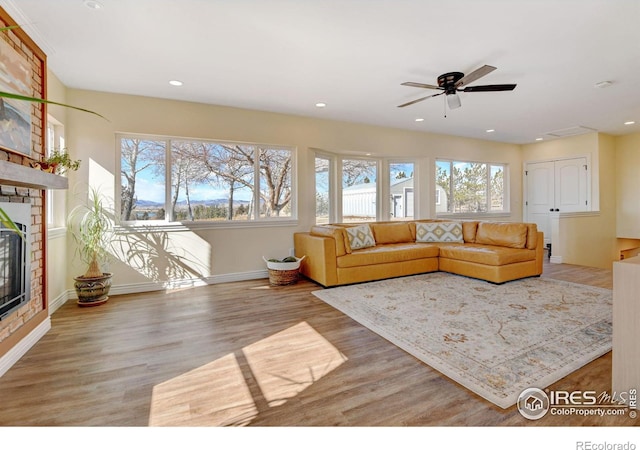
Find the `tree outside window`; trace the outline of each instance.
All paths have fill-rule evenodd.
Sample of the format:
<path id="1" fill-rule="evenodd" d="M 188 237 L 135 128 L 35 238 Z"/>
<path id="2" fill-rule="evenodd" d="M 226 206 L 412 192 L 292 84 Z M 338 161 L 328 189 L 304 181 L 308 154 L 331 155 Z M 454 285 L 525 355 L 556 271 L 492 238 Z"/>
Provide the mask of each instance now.
<path id="1" fill-rule="evenodd" d="M 480 213 L 505 211 L 504 198 L 504 177 L 505 165 L 498 164 L 437 160 L 436 165 L 436 189 L 439 187 L 445 195 L 447 203 L 445 211 L 444 207 L 439 211 L 449 213 Z"/>
<path id="2" fill-rule="evenodd" d="M 292 217 L 293 191 L 292 187 L 294 150 L 249 144 L 187 140 L 181 139 L 147 140 L 124 136 L 120 139 L 121 149 L 121 217 L 122 221 L 158 220 L 181 221 L 241 221 Z M 165 162 L 169 160 L 169 168 Z"/>

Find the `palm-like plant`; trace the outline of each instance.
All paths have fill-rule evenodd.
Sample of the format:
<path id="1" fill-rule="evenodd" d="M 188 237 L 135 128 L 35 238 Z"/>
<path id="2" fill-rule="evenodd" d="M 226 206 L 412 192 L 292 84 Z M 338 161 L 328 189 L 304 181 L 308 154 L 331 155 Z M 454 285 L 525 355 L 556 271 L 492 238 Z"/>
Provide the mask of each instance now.
<path id="1" fill-rule="evenodd" d="M 90 188 L 88 196 L 88 203 L 76 206 L 71 212 L 69 224 L 71 232 L 77 244 L 77 249 L 80 259 L 88 265 L 87 271 L 81 278 L 94 278 L 103 276 L 101 264 L 109 254 L 113 225 L 110 212 L 105 203 L 105 198 L 94 188 Z"/>

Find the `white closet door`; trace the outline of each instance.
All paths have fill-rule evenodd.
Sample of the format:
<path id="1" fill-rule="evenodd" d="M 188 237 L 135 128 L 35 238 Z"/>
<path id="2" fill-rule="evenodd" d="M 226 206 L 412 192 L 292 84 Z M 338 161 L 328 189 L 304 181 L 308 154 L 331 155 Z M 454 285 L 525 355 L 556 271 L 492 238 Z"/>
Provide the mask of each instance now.
<path id="1" fill-rule="evenodd" d="M 526 170 L 527 194 L 527 222 L 536 223 L 538 230 L 544 232 L 545 243 L 549 243 L 551 239 L 551 234 L 549 218 L 550 213 L 555 207 L 554 199 L 555 193 L 555 166 L 553 160 L 548 162 L 528 163 Z"/>
<path id="2" fill-rule="evenodd" d="M 555 161 L 555 207 L 561 212 L 574 212 L 587 211 L 587 163 L 586 158 L 572 158 L 574 159 L 561 160 Z"/>
<path id="3" fill-rule="evenodd" d="M 562 213 L 588 211 L 588 173 L 586 156 L 568 159 L 527 163 L 526 168 L 527 197 L 526 201 L 527 213 L 527 221 L 537 224 L 539 230 L 545 234 L 545 243 L 549 243 L 551 239 L 550 220 L 549 215 L 552 211 Z"/>

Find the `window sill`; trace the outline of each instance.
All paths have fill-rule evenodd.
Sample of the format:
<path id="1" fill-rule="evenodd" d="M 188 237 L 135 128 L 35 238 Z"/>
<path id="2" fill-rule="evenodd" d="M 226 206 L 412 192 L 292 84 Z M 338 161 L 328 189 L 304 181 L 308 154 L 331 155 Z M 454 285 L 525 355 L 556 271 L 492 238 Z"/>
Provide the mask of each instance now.
<path id="1" fill-rule="evenodd" d="M 47 229 L 47 238 L 50 239 L 58 239 L 64 237 L 66 237 L 67 233 L 67 228 L 65 227 L 53 227 Z"/>
<path id="2" fill-rule="evenodd" d="M 461 219 L 470 220 L 504 218 L 510 218 L 512 215 L 508 212 L 497 212 L 493 213 L 465 213 L 443 214 L 436 214 L 436 218 L 441 219 Z"/>
<path id="3" fill-rule="evenodd" d="M 277 220 L 248 221 L 244 222 L 233 222 L 229 221 L 219 222 L 159 222 L 133 222 L 121 225 L 115 227 L 116 232 L 122 233 L 146 232 L 144 231 L 155 232 L 161 231 L 170 232 L 179 232 L 199 230 L 220 229 L 264 228 L 277 227 L 295 227 L 299 224 L 297 219 L 289 219 Z"/>

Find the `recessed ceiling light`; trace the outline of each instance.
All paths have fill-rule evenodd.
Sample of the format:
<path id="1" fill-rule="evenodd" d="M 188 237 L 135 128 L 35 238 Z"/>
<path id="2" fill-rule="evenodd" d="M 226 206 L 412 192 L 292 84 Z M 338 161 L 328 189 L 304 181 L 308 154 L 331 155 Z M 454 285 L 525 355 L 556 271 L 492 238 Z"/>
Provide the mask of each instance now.
<path id="1" fill-rule="evenodd" d="M 183 84 L 184 83 L 178 80 L 170 80 L 169 83 L 170 85 L 175 86 L 182 86 Z"/>
<path id="2" fill-rule="evenodd" d="M 486 132 L 488 133 L 492 133 L 496 131 L 493 129 L 487 129 Z"/>
<path id="3" fill-rule="evenodd" d="M 102 9 L 104 8 L 103 4 L 100 3 L 100 2 L 92 0 L 85 0 L 84 3 L 85 6 L 91 9 L 97 10 Z"/>
<path id="4" fill-rule="evenodd" d="M 415 120 L 416 122 L 420 122 L 424 121 L 424 118 L 416 118 Z"/>
<path id="5" fill-rule="evenodd" d="M 595 87 L 600 88 L 605 88 L 611 86 L 613 83 L 610 81 L 602 81 L 595 84 Z"/>
<path id="6" fill-rule="evenodd" d="M 319 102 L 314 105 L 319 108 L 323 108 L 327 106 L 326 103 L 323 102 Z"/>
<path id="7" fill-rule="evenodd" d="M 625 125 L 631 125 L 635 124 L 635 121 L 628 121 L 623 124 Z"/>
<path id="8" fill-rule="evenodd" d="M 534 140 L 538 141 L 542 141 L 544 139 L 541 137 L 539 137 Z"/>

